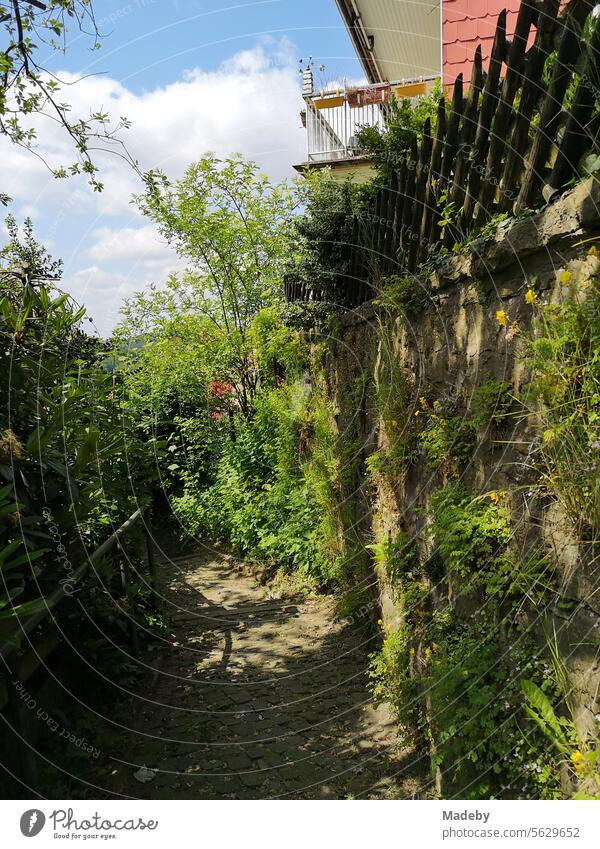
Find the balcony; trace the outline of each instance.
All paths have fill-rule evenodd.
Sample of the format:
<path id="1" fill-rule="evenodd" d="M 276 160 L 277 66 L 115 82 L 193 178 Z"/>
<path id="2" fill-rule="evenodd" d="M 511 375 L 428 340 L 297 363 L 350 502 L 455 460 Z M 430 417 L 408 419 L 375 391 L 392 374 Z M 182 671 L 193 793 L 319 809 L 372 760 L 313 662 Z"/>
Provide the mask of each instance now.
<path id="1" fill-rule="evenodd" d="M 312 91 L 312 75 L 305 71 L 303 93 L 306 107 L 301 117 L 307 132 L 307 162 L 298 167 L 298 171 L 307 167 L 334 166 L 338 163 L 347 165 L 365 158 L 358 142 L 358 132 L 365 127 L 384 128 L 391 99 L 418 98 L 427 92 L 433 84 L 435 77 L 430 77 L 392 83 L 386 83 L 318 92 Z"/>

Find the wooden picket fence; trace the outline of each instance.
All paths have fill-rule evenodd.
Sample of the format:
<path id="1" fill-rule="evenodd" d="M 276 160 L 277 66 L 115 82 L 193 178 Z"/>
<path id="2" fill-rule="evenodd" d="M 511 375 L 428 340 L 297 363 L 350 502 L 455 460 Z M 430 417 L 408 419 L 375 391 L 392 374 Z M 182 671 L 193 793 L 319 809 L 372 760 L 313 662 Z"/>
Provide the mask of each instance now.
<path id="1" fill-rule="evenodd" d="M 519 213 L 526 209 L 536 209 L 555 198 L 573 179 L 582 176 L 579 169 L 583 155 L 598 148 L 600 85 L 600 23 L 593 28 L 590 40 L 581 39 L 585 24 L 595 4 L 586 0 L 573 0 L 559 13 L 559 0 L 522 0 L 512 40 L 506 34 L 506 10 L 499 15 L 488 67 L 483 71 L 481 45 L 476 49 L 469 86 L 465 94 L 462 75 L 456 78 L 449 107 L 444 97 L 439 100 L 434 132 L 428 118 L 421 136 L 400 158 L 387 185 L 381 186 L 369 207 L 353 217 L 348 272 L 341 291 L 331 292 L 314 280 L 307 284 L 291 278 L 286 281 L 287 300 L 336 300 L 351 308 L 374 296 L 381 277 L 391 273 L 414 274 L 430 257 L 467 239 L 499 213 Z M 531 46 L 527 47 L 533 27 L 536 31 Z"/>

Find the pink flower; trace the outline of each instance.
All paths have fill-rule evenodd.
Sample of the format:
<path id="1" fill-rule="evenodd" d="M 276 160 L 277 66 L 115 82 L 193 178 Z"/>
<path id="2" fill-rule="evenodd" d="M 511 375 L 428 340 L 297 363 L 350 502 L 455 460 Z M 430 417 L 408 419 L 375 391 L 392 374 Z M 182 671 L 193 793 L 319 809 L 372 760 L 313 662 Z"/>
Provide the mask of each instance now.
<path id="1" fill-rule="evenodd" d="M 232 394 L 235 388 L 230 384 L 217 379 L 213 381 L 210 385 L 210 390 L 213 395 L 217 397 L 223 397 Z"/>
<path id="2" fill-rule="evenodd" d="M 210 413 L 210 418 L 215 421 L 219 421 L 222 417 L 222 413 L 218 411 L 214 411 Z"/>

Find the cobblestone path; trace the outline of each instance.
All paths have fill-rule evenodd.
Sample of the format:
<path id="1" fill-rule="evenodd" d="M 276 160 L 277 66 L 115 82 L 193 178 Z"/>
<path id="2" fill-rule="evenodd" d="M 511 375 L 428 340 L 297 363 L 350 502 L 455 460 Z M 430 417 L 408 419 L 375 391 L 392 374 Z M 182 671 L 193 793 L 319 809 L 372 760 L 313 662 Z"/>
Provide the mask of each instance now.
<path id="1" fill-rule="evenodd" d="M 419 793 L 419 774 L 424 760 L 412 751 L 398 751 L 394 723 L 386 707 L 373 708 L 365 684 L 366 657 L 372 647 L 367 632 L 351 624 L 335 621 L 331 600 L 311 597 L 294 601 L 277 597 L 226 555 L 197 554 L 159 564 L 162 590 L 171 613 L 170 634 L 152 651 L 146 651 L 142 660 L 149 668 L 136 688 L 136 695 L 120 705 L 115 716 L 124 727 L 108 754 L 102 783 L 111 795 L 145 798 L 252 798 L 408 798 Z M 152 771 L 146 784 L 133 776 L 142 766 Z"/>

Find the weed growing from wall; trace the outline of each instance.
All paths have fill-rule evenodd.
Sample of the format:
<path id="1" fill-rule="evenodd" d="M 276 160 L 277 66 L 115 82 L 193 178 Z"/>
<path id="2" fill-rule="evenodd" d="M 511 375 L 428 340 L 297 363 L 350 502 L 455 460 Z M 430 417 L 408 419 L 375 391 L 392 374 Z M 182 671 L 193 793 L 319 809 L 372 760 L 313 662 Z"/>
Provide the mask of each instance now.
<path id="1" fill-rule="evenodd" d="M 431 468 L 439 471 L 444 477 L 457 476 L 472 458 L 477 444 L 477 434 L 474 426 L 454 404 L 435 401 L 430 408 L 425 398 L 421 398 L 421 412 L 426 422 L 426 426 L 419 439 L 428 464 Z"/>
<path id="2" fill-rule="evenodd" d="M 534 317 L 533 331 L 526 339 L 533 379 L 525 396 L 525 402 L 537 420 L 542 437 L 540 446 L 533 458 L 540 470 L 542 481 L 559 502 L 580 536 L 593 541 L 600 537 L 600 300 L 598 251 L 594 246 L 585 262 L 574 262 L 559 274 L 561 302 L 542 304 L 533 292 L 530 302 Z"/>

